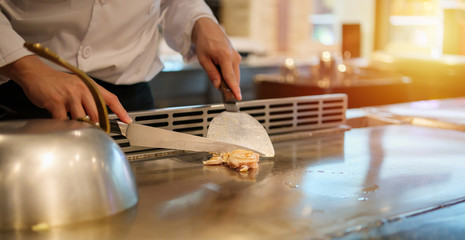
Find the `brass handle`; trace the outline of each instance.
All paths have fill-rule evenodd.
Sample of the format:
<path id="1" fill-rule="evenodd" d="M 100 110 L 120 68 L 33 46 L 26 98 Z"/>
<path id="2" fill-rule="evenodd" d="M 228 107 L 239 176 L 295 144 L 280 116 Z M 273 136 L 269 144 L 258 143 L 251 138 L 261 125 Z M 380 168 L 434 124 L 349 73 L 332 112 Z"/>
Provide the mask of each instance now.
<path id="1" fill-rule="evenodd" d="M 61 58 L 54 52 L 38 43 L 25 42 L 24 45 L 27 49 L 34 53 L 55 63 L 67 69 L 78 76 L 86 85 L 89 89 L 94 99 L 95 103 L 97 107 L 99 119 L 99 127 L 107 133 L 111 132 L 110 131 L 110 126 L 107 108 L 103 98 L 100 93 L 97 87 L 92 80 L 88 75 L 78 68 L 70 64 Z M 84 119 L 84 121 L 88 121 Z"/>

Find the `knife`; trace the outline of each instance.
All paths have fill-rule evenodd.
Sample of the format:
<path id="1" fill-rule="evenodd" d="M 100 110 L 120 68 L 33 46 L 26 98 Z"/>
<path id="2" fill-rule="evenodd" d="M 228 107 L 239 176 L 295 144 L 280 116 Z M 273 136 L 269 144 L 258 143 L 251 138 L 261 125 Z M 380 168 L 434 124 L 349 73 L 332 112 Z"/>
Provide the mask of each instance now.
<path id="1" fill-rule="evenodd" d="M 219 153 L 230 152 L 239 149 L 255 151 L 246 147 L 238 145 L 188 134 L 173 131 L 134 123 L 127 124 L 116 120 L 110 120 L 110 132 L 123 135 L 128 139 L 131 146 L 135 146 L 172 149 L 181 150 L 203 152 Z"/>

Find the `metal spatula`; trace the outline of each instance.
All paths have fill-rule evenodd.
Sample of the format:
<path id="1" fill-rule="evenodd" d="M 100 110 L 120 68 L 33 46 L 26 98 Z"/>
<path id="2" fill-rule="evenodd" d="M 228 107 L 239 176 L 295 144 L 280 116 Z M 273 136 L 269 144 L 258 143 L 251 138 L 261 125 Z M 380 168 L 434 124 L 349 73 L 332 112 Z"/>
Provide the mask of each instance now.
<path id="1" fill-rule="evenodd" d="M 248 114 L 240 111 L 236 103 L 236 100 L 231 90 L 224 81 L 222 78 L 220 89 L 226 110 L 213 118 L 209 126 L 207 134 L 207 138 L 209 138 L 245 147 L 254 151 L 265 157 L 274 157 L 275 151 L 268 134 L 262 125 L 254 118 Z"/>

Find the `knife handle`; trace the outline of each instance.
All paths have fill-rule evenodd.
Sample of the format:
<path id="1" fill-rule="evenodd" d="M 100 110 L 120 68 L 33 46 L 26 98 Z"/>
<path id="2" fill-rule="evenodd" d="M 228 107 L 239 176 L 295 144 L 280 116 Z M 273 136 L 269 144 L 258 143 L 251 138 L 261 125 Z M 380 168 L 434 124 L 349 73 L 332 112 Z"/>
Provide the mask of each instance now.
<path id="1" fill-rule="evenodd" d="M 119 125 L 117 120 L 113 119 L 111 119 L 109 120 L 110 128 L 110 133 L 118 134 L 122 135 L 122 132 Z"/>

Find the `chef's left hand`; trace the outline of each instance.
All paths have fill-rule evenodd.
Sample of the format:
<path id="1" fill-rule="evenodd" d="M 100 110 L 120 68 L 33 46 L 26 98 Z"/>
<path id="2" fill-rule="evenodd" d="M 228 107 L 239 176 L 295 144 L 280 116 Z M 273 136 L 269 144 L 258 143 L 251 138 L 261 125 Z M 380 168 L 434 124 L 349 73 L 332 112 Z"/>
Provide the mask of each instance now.
<path id="1" fill-rule="evenodd" d="M 242 100 L 240 85 L 240 72 L 239 65 L 241 61 L 241 57 L 237 51 L 233 47 L 227 36 L 220 26 L 211 19 L 205 17 L 197 20 L 194 26 L 192 34 L 192 41 L 196 46 L 196 54 L 201 65 L 205 70 L 209 78 L 215 87 L 219 88 L 222 75 L 226 83 L 233 92 L 237 100 Z M 221 70 L 221 76 L 218 70 L 217 64 Z"/>

